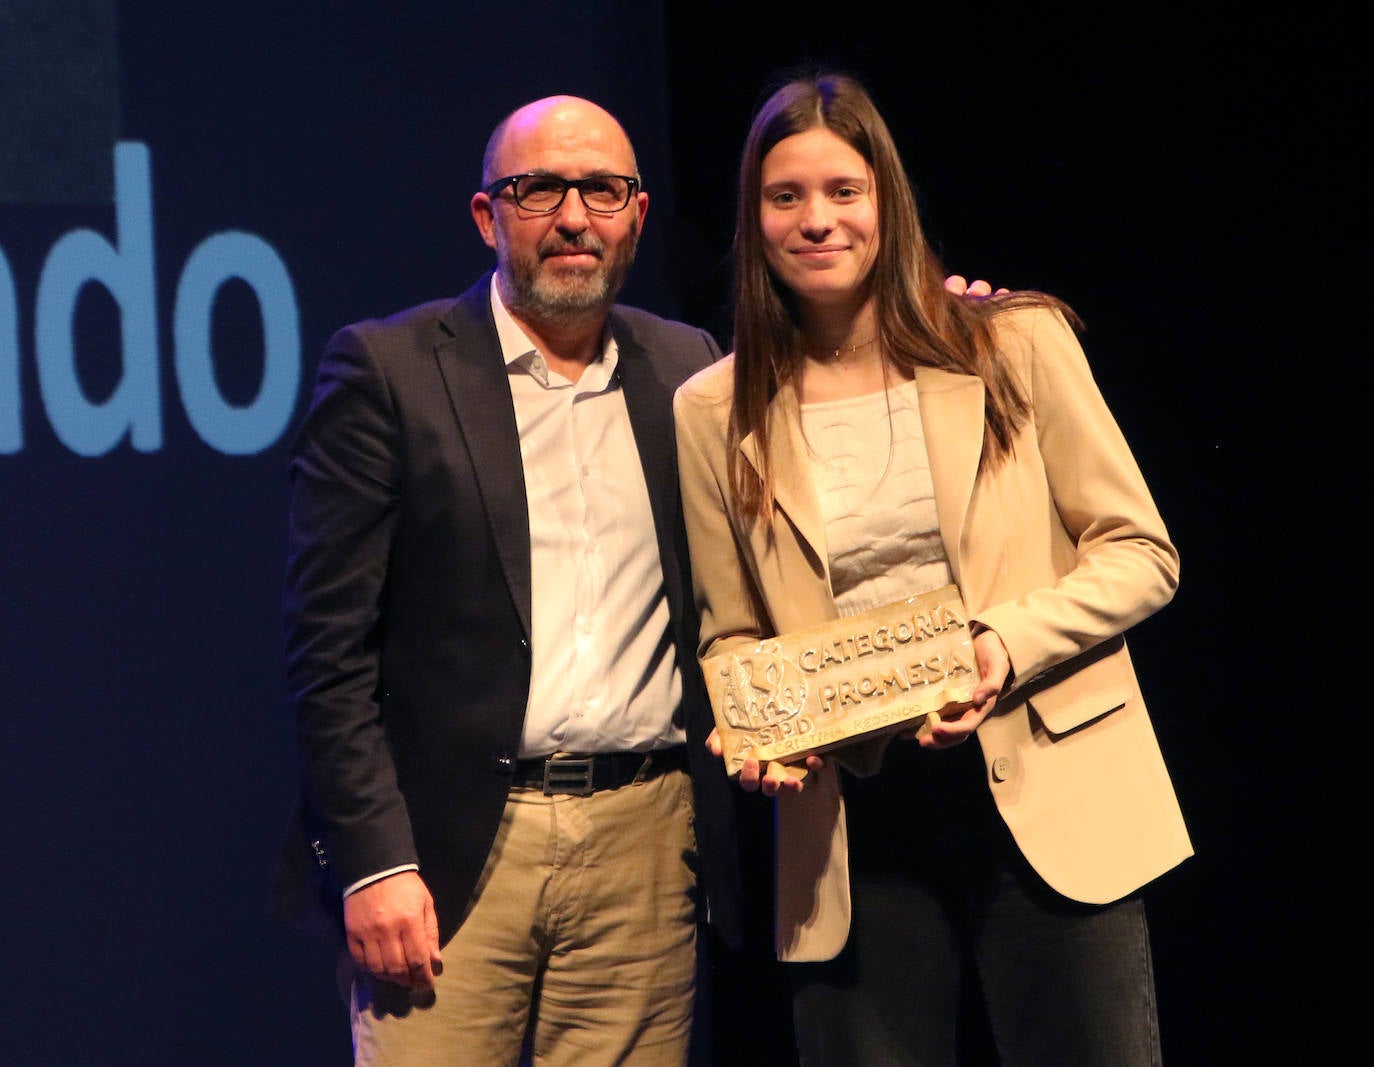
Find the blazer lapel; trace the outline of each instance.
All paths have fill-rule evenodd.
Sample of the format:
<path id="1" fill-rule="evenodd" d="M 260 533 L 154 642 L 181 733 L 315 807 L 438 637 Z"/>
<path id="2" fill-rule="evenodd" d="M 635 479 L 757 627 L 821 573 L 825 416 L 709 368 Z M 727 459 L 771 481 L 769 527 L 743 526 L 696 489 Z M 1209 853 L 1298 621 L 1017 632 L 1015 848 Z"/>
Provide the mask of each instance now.
<path id="1" fill-rule="evenodd" d="M 680 507 L 674 439 L 672 435 L 672 386 L 661 379 L 656 362 L 635 339 L 630 329 L 612 312 L 610 321 L 618 352 L 618 373 L 636 446 L 647 486 L 665 578 L 675 569 L 676 560 L 671 533 L 675 527 Z"/>
<path id="2" fill-rule="evenodd" d="M 820 509 L 809 471 L 809 454 L 800 423 L 799 403 L 791 383 L 781 386 L 770 404 L 768 412 L 768 462 L 773 476 L 775 504 L 785 514 L 809 549 L 820 563 L 828 582 L 828 553 Z M 758 472 L 762 470 L 759 443 L 751 433 L 740 442 L 740 450 Z"/>
<path id="3" fill-rule="evenodd" d="M 467 447 L 489 525 L 515 605 L 528 639 L 532 633 L 532 595 L 529 521 L 518 429 L 506 369 L 489 306 L 489 274 L 458 299 L 440 324 L 450 336 L 435 346 L 436 357 L 456 419 L 456 428 Z"/>
<path id="4" fill-rule="evenodd" d="M 983 443 L 984 395 L 982 383 L 978 377 L 918 366 L 916 373 L 918 400 L 934 489 L 937 513 L 945 550 L 956 580 L 961 584 L 964 524 L 977 473 Z"/>

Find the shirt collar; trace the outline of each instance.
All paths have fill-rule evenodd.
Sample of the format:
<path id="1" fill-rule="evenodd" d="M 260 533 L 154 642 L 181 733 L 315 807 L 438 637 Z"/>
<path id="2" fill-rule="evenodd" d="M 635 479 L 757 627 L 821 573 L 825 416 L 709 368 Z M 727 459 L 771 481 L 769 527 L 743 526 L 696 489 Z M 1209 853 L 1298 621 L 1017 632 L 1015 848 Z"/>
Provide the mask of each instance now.
<path id="1" fill-rule="evenodd" d="M 494 272 L 490 284 L 490 302 L 499 343 L 508 372 L 517 367 L 523 370 L 546 388 L 550 387 L 548 365 L 532 341 L 503 302 Z M 603 329 L 601 357 L 588 367 L 578 384 L 579 391 L 598 391 L 604 388 L 613 380 L 618 363 L 618 347 L 608 325 Z"/>

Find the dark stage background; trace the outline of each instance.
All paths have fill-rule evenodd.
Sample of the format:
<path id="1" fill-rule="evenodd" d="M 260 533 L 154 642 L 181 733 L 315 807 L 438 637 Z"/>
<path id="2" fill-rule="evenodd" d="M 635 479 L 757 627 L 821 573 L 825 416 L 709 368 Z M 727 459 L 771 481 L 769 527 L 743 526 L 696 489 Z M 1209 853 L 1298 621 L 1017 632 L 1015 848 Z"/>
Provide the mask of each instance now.
<path id="1" fill-rule="evenodd" d="M 1165 1056 L 1173 1064 L 1268 1062 L 1298 1050 L 1317 1063 L 1343 1047 L 1344 996 L 1323 961 L 1357 947 L 1356 839 L 1338 830 L 1362 774 L 1361 688 L 1338 688 L 1331 616 L 1358 621 L 1365 579 L 1327 562 L 1367 481 L 1363 451 L 1333 448 L 1339 399 L 1353 393 L 1346 366 L 1369 350 L 1337 326 L 1362 295 L 1347 245 L 1354 227 L 1355 43 L 1289 14 L 1144 22 L 1140 10 L 1095 19 L 961 12 L 781 11 L 741 20 L 744 5 L 606 0 L 596 4 L 208 3 L 0 0 L 0 798 L 11 817 L 0 900 L 9 977 L 0 1024 L 2 1064 L 347 1064 L 347 1018 L 333 988 L 330 951 L 268 915 L 272 868 L 293 796 L 291 736 L 281 681 L 278 603 L 284 544 L 285 456 L 326 337 L 342 323 L 461 291 L 489 262 L 466 211 L 488 130 L 512 107 L 557 90 L 588 95 L 621 116 L 635 141 L 653 205 L 627 301 L 708 326 L 728 345 L 728 252 L 737 149 L 770 75 L 803 61 L 843 67 L 866 79 L 899 138 L 931 234 L 951 271 L 1056 293 L 1086 318 L 1085 346 L 1183 553 L 1183 581 L 1176 602 L 1131 635 L 1133 650 L 1199 855 L 1149 888 Z M 731 971 L 758 988 L 760 1008 L 735 1012 L 723 1062 L 788 1063 L 767 969 L 753 953 Z"/>

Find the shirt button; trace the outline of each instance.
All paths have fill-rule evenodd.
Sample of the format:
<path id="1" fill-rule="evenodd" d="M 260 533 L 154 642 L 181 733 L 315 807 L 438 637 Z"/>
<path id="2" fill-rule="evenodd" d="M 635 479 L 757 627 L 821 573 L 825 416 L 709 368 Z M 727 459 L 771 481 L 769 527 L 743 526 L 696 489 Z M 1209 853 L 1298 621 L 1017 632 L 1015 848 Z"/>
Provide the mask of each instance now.
<path id="1" fill-rule="evenodd" d="M 1011 760 L 1006 756 L 999 756 L 993 761 L 991 769 L 994 780 L 1001 782 L 1006 780 L 1010 777 L 1011 771 Z"/>

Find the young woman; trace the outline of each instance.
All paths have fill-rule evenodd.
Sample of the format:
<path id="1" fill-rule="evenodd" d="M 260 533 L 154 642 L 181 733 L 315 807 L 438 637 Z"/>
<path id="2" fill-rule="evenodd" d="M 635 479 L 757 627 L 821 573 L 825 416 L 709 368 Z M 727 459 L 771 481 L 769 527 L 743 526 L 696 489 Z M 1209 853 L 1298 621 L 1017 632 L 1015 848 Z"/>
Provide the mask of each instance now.
<path id="1" fill-rule="evenodd" d="M 1171 600 L 1179 559 L 1126 442 L 1094 383 L 1065 305 L 1041 293 L 968 300 L 945 290 L 943 269 L 923 238 L 911 189 L 889 131 L 862 86 L 843 76 L 824 76 L 783 86 L 756 115 L 743 152 L 736 238 L 735 353 L 682 385 L 675 400 L 682 486 L 705 657 L 956 582 L 971 619 L 980 677 L 971 708 L 920 739 L 858 745 L 809 762 L 810 774 L 746 761 L 740 784 L 777 796 L 777 951 L 791 973 L 798 1046 L 803 1064 L 954 1064 L 961 981 L 976 977 L 1004 1062 L 1126 1066 L 1159 1060 L 1149 942 L 1138 889 L 1191 854 L 1191 846 L 1121 634 Z"/>

